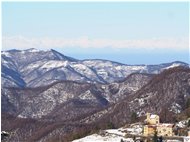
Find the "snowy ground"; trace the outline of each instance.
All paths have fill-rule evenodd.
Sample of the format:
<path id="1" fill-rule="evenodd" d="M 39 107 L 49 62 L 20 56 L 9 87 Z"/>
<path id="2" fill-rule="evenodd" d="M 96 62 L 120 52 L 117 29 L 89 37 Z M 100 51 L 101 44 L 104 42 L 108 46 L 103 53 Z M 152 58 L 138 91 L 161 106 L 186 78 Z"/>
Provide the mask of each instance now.
<path id="1" fill-rule="evenodd" d="M 123 137 L 127 134 L 123 131 L 127 129 L 119 128 L 121 129 L 111 129 L 105 130 L 101 133 L 103 134 L 96 134 L 90 135 L 80 139 L 72 141 L 75 142 L 121 142 L 122 139 L 125 142 L 133 142 L 133 139 L 129 138 L 127 138 Z"/>
<path id="2" fill-rule="evenodd" d="M 127 134 L 138 135 L 142 135 L 143 129 L 143 125 L 138 123 L 134 123 L 127 127 L 123 127 L 118 129 L 109 129 L 100 131 L 99 134 L 93 134 L 80 139 L 75 140 L 72 142 L 121 142 L 122 139 L 125 142 L 133 142 L 135 141 L 131 138 L 125 138 L 126 133 Z M 185 120 L 177 123 L 177 126 L 181 128 L 184 128 L 186 125 L 188 121 L 189 120 Z M 184 139 L 189 140 L 190 140 L 190 137 L 187 137 Z M 176 139 L 175 142 L 177 141 Z M 189 142 L 190 142 L 190 141 L 186 141 Z"/>
<path id="3" fill-rule="evenodd" d="M 96 134 L 92 134 L 94 135 L 87 136 L 83 138 L 76 140 L 72 141 L 75 142 L 121 142 L 121 139 L 123 139 L 123 141 L 128 142 L 133 142 L 133 140 L 129 138 L 124 138 L 123 136 L 113 135 L 115 134 L 103 136 Z"/>

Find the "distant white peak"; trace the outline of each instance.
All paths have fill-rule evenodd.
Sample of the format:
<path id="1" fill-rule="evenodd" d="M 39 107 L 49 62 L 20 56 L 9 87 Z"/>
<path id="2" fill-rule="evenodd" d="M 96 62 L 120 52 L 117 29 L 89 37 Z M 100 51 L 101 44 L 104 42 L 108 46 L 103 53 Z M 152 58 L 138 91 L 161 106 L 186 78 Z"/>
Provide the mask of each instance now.
<path id="1" fill-rule="evenodd" d="M 54 52 L 56 50 L 50 49 L 48 49 L 44 51 L 48 52 Z"/>
<path id="2" fill-rule="evenodd" d="M 28 49 L 23 51 L 33 52 L 37 52 L 41 51 L 41 50 L 33 48 Z"/>
<path id="3" fill-rule="evenodd" d="M 157 115 L 151 114 L 150 118 L 153 119 L 157 117 Z"/>

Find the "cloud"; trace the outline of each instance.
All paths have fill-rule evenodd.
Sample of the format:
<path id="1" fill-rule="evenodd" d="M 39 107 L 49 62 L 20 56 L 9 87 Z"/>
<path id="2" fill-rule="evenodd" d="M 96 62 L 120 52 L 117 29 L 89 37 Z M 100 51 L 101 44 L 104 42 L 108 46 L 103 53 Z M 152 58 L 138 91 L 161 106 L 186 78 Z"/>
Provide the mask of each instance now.
<path id="1" fill-rule="evenodd" d="M 128 49 L 134 48 L 139 49 L 148 49 L 146 50 L 155 49 L 165 49 L 184 50 L 188 50 L 189 46 L 189 39 L 187 38 L 162 38 L 142 39 L 136 39 L 132 40 L 126 39 L 127 40 L 109 39 L 91 39 L 87 37 L 71 38 L 70 39 L 66 38 L 50 38 L 46 37 L 40 38 L 29 38 L 22 36 L 13 36 L 11 37 L 3 37 L 2 40 L 2 44 L 3 50 L 10 49 L 19 49 L 38 48 L 42 49 L 59 48 L 77 47 L 84 48 L 105 48 L 107 47 L 117 49 L 127 48 Z"/>

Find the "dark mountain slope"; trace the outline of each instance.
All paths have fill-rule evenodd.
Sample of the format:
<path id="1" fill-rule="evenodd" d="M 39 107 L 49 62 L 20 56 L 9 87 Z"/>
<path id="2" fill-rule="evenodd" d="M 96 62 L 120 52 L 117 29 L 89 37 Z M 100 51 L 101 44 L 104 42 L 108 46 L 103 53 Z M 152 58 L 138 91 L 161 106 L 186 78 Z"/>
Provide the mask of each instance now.
<path id="1" fill-rule="evenodd" d="M 185 110 L 185 105 L 187 101 L 190 97 L 190 68 L 183 68 L 179 67 L 164 71 L 160 74 L 157 75 L 151 79 L 149 83 L 144 86 L 136 92 L 131 94 L 123 101 L 113 105 L 110 107 L 97 113 L 90 116 L 81 121 L 82 122 L 89 123 L 99 121 L 106 121 L 111 122 L 118 126 L 124 125 L 126 123 L 131 121 L 131 116 L 134 112 L 140 117 L 145 115 L 145 113 L 150 112 L 160 114 L 162 121 L 166 122 L 170 121 L 170 122 L 175 120 L 177 115 Z"/>
<path id="2" fill-rule="evenodd" d="M 23 117 L 35 118 L 37 120 L 30 119 L 31 121 L 26 125 L 19 126 L 18 134 L 20 139 L 28 137 L 29 140 L 41 140 L 45 141 L 52 140 L 64 139 L 77 138 L 74 134 L 78 135 L 82 133 L 88 134 L 92 131 L 86 131 L 90 130 L 94 131 L 101 128 L 105 128 L 111 124 L 115 126 L 122 126 L 131 121 L 131 115 L 136 112 L 138 116 L 144 117 L 142 116 L 147 112 L 151 112 L 160 114 L 162 121 L 167 122 L 168 120 L 172 121 L 176 119 L 177 113 L 184 113 L 188 110 L 185 105 L 190 96 L 190 69 L 186 68 L 174 68 L 162 72 L 161 74 L 153 76 L 145 74 L 131 74 L 124 82 L 114 83 L 107 85 L 99 85 L 79 83 L 69 81 L 56 83 L 46 87 L 33 88 L 29 89 L 22 89 L 8 88 L 4 90 L 2 94 L 3 99 L 10 103 L 2 106 L 3 113 L 6 111 L 18 116 Z M 121 92 L 125 97 L 116 101 L 114 97 L 107 97 L 110 96 L 119 96 Z M 96 96 L 98 91 L 103 101 L 100 101 Z M 7 105 L 11 106 L 10 104 L 12 104 L 16 110 L 12 109 L 8 109 Z M 138 87 L 142 79 L 144 80 L 144 85 Z M 29 119 L 17 118 L 14 120 L 18 119 L 24 121 Z M 104 101 L 105 98 L 109 103 L 107 105 Z M 2 123 L 8 123 L 3 118 Z M 8 127 L 6 125 L 2 127 L 3 130 Z M 15 131 L 17 127 L 8 130 Z M 54 106 L 54 101 L 57 104 Z M 25 136 L 22 135 L 23 131 Z M 12 137 L 14 140 L 16 137 Z M 30 133 L 28 128 L 30 128 Z"/>
<path id="3" fill-rule="evenodd" d="M 122 82 L 105 85 L 98 84 L 82 83 L 75 82 L 71 81 L 61 81 L 45 87 L 18 89 L 20 88 L 2 88 L 2 112 L 10 113 L 19 117 L 28 118 L 34 118 L 38 119 L 40 118 L 52 119 L 57 118 L 54 120 L 66 120 L 75 119 L 78 117 L 85 116 L 90 113 L 94 112 L 110 105 L 111 104 L 118 102 L 126 97 L 131 93 L 135 92 L 148 82 L 152 77 L 152 75 L 144 74 L 133 74 L 128 77 Z"/>

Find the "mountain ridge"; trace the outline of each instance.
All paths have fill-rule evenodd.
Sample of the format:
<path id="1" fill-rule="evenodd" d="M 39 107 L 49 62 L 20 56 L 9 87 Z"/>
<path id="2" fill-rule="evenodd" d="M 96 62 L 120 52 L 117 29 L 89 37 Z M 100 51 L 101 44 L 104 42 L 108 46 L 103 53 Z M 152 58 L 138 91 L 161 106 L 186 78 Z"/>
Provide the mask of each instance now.
<path id="1" fill-rule="evenodd" d="M 110 83 L 121 80 L 125 78 L 132 73 L 144 73 L 155 74 L 159 73 L 163 70 L 171 67 L 180 66 L 188 66 L 188 64 L 183 62 L 177 61 L 169 63 L 154 65 L 129 65 L 107 60 L 96 59 L 92 59 L 78 60 L 71 57 L 66 56 L 52 49 L 47 51 L 39 50 L 32 48 L 33 49 L 21 50 L 15 50 L 1 51 L 1 55 L 2 61 L 1 65 L 4 70 L 2 70 L 2 86 L 9 87 L 32 87 L 43 86 L 61 80 L 71 80 L 81 82 L 101 83 L 104 84 Z"/>

